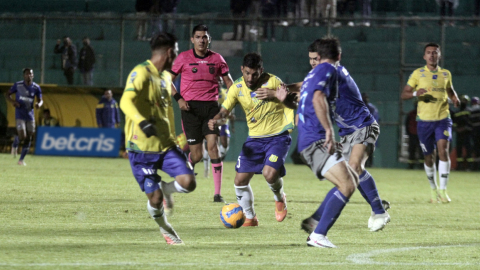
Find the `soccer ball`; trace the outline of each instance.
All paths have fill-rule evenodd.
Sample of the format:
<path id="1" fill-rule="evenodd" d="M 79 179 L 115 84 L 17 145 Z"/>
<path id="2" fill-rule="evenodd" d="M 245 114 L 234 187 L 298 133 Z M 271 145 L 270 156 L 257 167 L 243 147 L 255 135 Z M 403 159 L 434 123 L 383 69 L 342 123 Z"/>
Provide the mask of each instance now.
<path id="1" fill-rule="evenodd" d="M 220 212 L 220 221 L 221 219 L 223 225 L 227 228 L 237 228 L 241 227 L 244 223 L 246 218 L 243 212 L 243 209 L 239 204 L 235 203 L 231 203 L 223 206 Z"/>

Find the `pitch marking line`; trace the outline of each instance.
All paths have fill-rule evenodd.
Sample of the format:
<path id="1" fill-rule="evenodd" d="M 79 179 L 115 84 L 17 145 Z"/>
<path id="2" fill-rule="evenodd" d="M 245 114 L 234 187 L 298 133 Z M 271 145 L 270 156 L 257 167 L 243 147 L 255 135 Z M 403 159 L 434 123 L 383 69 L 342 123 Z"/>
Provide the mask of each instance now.
<path id="1" fill-rule="evenodd" d="M 389 249 L 385 249 L 375 250 L 365 253 L 353 254 L 349 255 L 346 259 L 356 264 L 367 265 L 394 265 L 417 266 L 423 265 L 426 266 L 444 265 L 461 266 L 480 265 L 480 263 L 466 263 L 458 262 L 460 263 L 448 262 L 435 263 L 433 262 L 417 262 L 413 263 L 407 262 L 379 262 L 375 261 L 370 257 L 388 253 L 401 252 L 422 249 L 431 249 L 444 248 L 467 247 L 478 246 L 478 244 L 473 244 L 469 245 L 456 245 L 434 246 L 428 246 L 410 247 Z"/>
<path id="2" fill-rule="evenodd" d="M 351 254 L 346 259 L 351 262 L 316 262 L 294 263 L 283 262 L 279 263 L 268 263 L 260 262 L 256 263 L 242 262 L 231 262 L 209 263 L 152 263 L 130 262 L 91 263 L 86 262 L 70 263 L 0 263 L 0 267 L 49 267 L 82 266 L 92 267 L 101 266 L 271 266 L 275 265 L 282 266 L 321 266 L 344 265 L 394 265 L 417 266 L 450 266 L 465 266 L 480 265 L 480 263 L 451 263 L 447 262 L 443 263 L 415 262 L 416 263 L 402 262 L 376 262 L 370 257 L 382 254 L 388 253 L 408 251 L 422 249 L 445 248 L 466 247 L 477 246 L 480 244 L 473 244 L 469 245 L 430 246 L 410 247 L 401 248 L 375 250 L 365 253 Z"/>

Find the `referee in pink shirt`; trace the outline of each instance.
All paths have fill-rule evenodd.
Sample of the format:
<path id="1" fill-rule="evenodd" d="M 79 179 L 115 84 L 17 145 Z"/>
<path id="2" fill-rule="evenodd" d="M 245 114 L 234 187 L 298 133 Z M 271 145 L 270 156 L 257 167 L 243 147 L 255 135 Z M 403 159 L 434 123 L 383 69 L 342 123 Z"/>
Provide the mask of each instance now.
<path id="1" fill-rule="evenodd" d="M 194 49 L 180 53 L 176 59 L 170 72 L 173 76 L 172 81 L 181 73 L 182 75 L 180 89 L 180 94 L 174 89 L 172 92 L 181 109 L 182 123 L 184 133 L 185 133 L 190 150 L 189 159 L 192 164 L 198 163 L 202 158 L 202 145 L 204 138 L 207 140 L 207 146 L 212 165 L 212 169 L 215 188 L 214 202 L 224 202 L 221 192 L 221 186 L 223 171 L 223 163 L 220 157 L 217 145 L 219 133 L 218 128 L 213 131 L 208 128 L 208 123 L 220 110 L 220 106 L 218 102 L 219 91 L 220 87 L 217 79 L 218 75 L 222 77 L 228 90 L 233 83 L 227 63 L 221 55 L 208 49 L 211 38 L 206 25 L 201 24 L 194 27 L 192 33 L 191 41 L 194 45 Z"/>

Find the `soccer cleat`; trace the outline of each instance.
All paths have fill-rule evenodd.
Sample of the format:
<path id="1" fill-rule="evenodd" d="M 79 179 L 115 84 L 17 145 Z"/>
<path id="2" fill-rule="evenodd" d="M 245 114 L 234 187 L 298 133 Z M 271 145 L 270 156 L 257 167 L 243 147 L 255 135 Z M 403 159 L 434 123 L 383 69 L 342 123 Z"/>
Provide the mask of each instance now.
<path id="1" fill-rule="evenodd" d="M 12 147 L 11 149 L 11 153 L 13 156 L 13 158 L 17 158 L 16 157 L 18 153 L 18 148 L 16 147 Z"/>
<path id="2" fill-rule="evenodd" d="M 371 215 L 368 221 L 368 228 L 370 229 L 372 228 L 375 214 L 372 210 Z"/>
<path id="3" fill-rule="evenodd" d="M 276 201 L 275 204 L 275 215 L 276 219 L 278 222 L 282 222 L 285 218 L 287 214 L 287 207 L 286 200 L 286 196 L 287 195 L 283 194 L 283 201 Z"/>
<path id="4" fill-rule="evenodd" d="M 256 216 L 255 216 L 251 219 L 246 218 L 244 224 L 243 223 L 242 227 L 254 227 L 258 226 L 258 220 Z"/>
<path id="5" fill-rule="evenodd" d="M 451 202 L 451 200 L 446 192 L 446 189 L 438 189 L 438 195 L 440 199 L 441 202 L 443 203 L 447 203 Z"/>
<path id="6" fill-rule="evenodd" d="M 374 232 L 382 230 L 390 221 L 390 217 L 388 213 L 389 212 L 386 212 L 382 214 L 377 214 L 371 217 L 372 220 L 371 225 L 369 227 L 370 231 Z M 369 220 L 369 225 L 370 225 L 370 218 Z"/>
<path id="7" fill-rule="evenodd" d="M 439 199 L 439 195 L 436 189 L 431 189 L 431 196 L 430 203 L 438 203 L 440 198 Z"/>
<path id="8" fill-rule="evenodd" d="M 307 239 L 307 245 L 311 247 L 326 248 L 338 248 L 334 244 L 330 242 L 328 238 L 325 236 L 320 234 L 312 233 Z"/>
<path id="9" fill-rule="evenodd" d="M 24 166 L 28 165 L 22 160 L 19 160 L 17 163 L 19 165 Z"/>
<path id="10" fill-rule="evenodd" d="M 179 237 L 175 231 L 172 227 L 168 228 L 169 229 L 160 228 L 160 230 L 168 245 L 184 245 L 184 243 Z"/>
<path id="11" fill-rule="evenodd" d="M 320 221 L 318 221 L 311 217 L 308 218 L 303 220 L 301 224 L 301 229 L 302 229 L 306 232 L 310 234 L 312 233 L 317 226 L 319 222 Z"/>
<path id="12" fill-rule="evenodd" d="M 215 194 L 214 197 L 213 202 L 216 202 L 225 203 L 225 201 L 221 195 L 219 194 Z"/>

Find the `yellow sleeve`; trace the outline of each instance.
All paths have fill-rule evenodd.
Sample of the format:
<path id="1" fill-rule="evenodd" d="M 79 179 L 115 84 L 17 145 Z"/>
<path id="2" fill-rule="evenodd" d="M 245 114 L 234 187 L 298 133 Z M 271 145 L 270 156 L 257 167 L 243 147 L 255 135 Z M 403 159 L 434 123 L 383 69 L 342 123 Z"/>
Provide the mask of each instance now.
<path id="1" fill-rule="evenodd" d="M 416 69 L 410 76 L 408 80 L 407 85 L 408 85 L 413 88 L 416 89 L 416 88 L 418 84 L 418 77 L 417 75 L 418 73 Z"/>
<path id="2" fill-rule="evenodd" d="M 136 91 L 130 90 L 125 90 L 120 101 L 120 107 L 126 116 L 131 119 L 137 124 L 138 124 L 144 120 L 146 120 L 140 113 L 137 109 L 134 103 L 135 98 L 136 99 L 137 95 Z"/>
<path id="3" fill-rule="evenodd" d="M 445 89 L 453 88 L 452 77 L 450 72 L 448 70 L 448 79 L 445 87 L 447 88 Z"/>
<path id="4" fill-rule="evenodd" d="M 232 85 L 228 91 L 225 99 L 221 106 L 227 110 L 230 111 L 234 108 L 238 100 L 238 90 L 239 92 L 237 85 L 233 84 Z"/>
<path id="5" fill-rule="evenodd" d="M 130 73 L 128 77 L 124 91 L 141 91 L 145 82 L 148 81 L 148 76 L 147 71 L 143 68 L 136 66 Z"/>
<path id="6" fill-rule="evenodd" d="M 270 78 L 271 84 L 270 88 L 274 90 L 275 90 L 283 83 L 281 79 L 278 77 L 274 75 L 272 75 L 271 80 Z"/>

